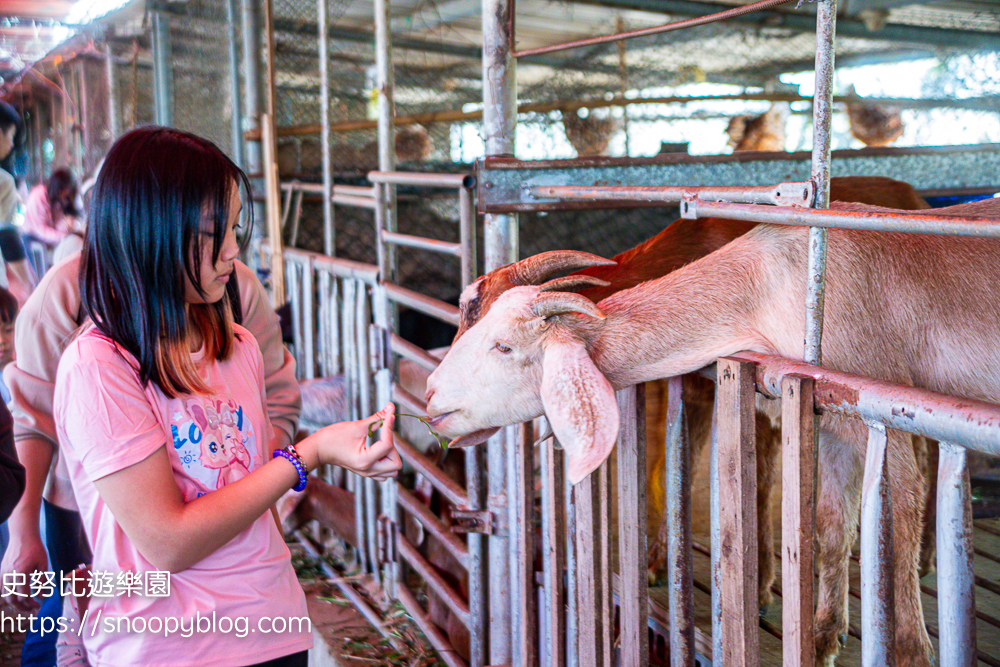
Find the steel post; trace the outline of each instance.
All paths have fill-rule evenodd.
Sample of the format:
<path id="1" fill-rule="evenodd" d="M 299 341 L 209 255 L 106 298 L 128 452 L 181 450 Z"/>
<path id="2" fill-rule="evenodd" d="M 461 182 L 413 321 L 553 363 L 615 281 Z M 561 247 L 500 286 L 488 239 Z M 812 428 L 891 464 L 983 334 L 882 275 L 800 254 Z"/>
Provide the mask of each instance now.
<path id="1" fill-rule="evenodd" d="M 482 54 L 484 103 L 483 128 L 486 156 L 513 155 L 516 124 L 516 64 L 511 55 L 510 40 L 513 12 L 510 0 L 482 0 Z M 507 534 L 488 537 L 490 628 L 489 664 L 511 663 L 511 602 Z M 517 217 L 513 215 L 487 215 L 484 219 L 485 271 L 489 272 L 517 258 Z M 489 509 L 498 514 L 506 512 L 506 499 L 502 496 L 506 491 L 506 445 L 514 456 L 513 442 L 503 434 L 507 429 L 488 441 Z"/>
<path id="2" fill-rule="evenodd" d="M 329 57 L 328 51 L 329 43 L 327 36 L 328 26 L 329 0 L 318 0 L 318 42 L 320 85 L 320 121 L 322 126 L 321 143 L 323 188 L 324 252 L 330 256 L 336 255 L 334 217 L 334 211 L 332 199 L 333 189 L 330 120 L 330 94 Z"/>
<path id="3" fill-rule="evenodd" d="M 231 154 L 235 163 L 242 168 L 246 169 L 244 143 L 242 132 L 242 104 L 240 94 L 240 80 L 239 67 L 240 63 L 238 13 L 238 0 L 226 0 L 226 12 L 228 51 L 229 83 L 231 107 L 230 111 L 231 139 L 232 143 Z"/>
<path id="4" fill-rule="evenodd" d="M 894 556 L 892 513 L 892 503 L 889 484 L 887 432 L 882 424 L 871 424 L 869 428 L 869 436 L 866 452 L 861 513 L 861 554 L 862 662 L 863 667 L 892 667 L 896 664 L 895 638 L 893 562 Z"/>
<path id="5" fill-rule="evenodd" d="M 964 447 L 941 441 L 940 448 L 937 490 L 937 568 L 940 653 L 939 660 L 941 665 L 971 667 L 977 664 L 976 646 L 975 576 L 973 564 L 973 529 L 967 452 Z"/>
<path id="6" fill-rule="evenodd" d="M 154 117 L 157 124 L 163 126 L 172 126 L 174 122 L 173 85 L 173 76 L 171 64 L 170 21 L 169 15 L 155 10 L 152 14 L 153 29 L 152 34 L 154 86 Z"/>
<path id="7" fill-rule="evenodd" d="M 822 0 L 817 6 L 815 85 L 813 112 L 812 178 L 815 188 L 814 207 L 826 209 L 829 205 L 832 107 L 834 68 L 834 50 L 837 0 Z M 809 245 L 805 335 L 803 359 L 808 363 L 819 365 L 822 359 L 821 346 L 823 319 L 827 241 L 827 230 L 811 228 L 809 238 Z"/>

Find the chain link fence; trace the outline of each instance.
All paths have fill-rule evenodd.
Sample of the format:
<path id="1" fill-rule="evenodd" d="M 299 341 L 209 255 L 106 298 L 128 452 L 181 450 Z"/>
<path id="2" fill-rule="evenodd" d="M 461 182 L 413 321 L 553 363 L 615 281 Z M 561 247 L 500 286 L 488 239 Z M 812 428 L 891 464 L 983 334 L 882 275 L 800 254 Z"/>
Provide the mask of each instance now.
<path id="1" fill-rule="evenodd" d="M 729 22 L 522 59 L 517 68 L 520 113 L 515 153 L 522 159 L 570 158 L 581 155 L 644 156 L 668 150 L 709 155 L 731 153 L 744 122 L 768 114 L 767 146 L 789 151 L 808 150 L 811 144 L 811 73 L 815 44 L 814 34 L 782 25 L 771 13 Z M 880 145 L 909 146 L 1000 142 L 1000 52 L 973 39 L 966 44 L 879 39 L 881 21 L 913 29 L 944 28 L 995 39 L 1000 31 L 1000 11 L 961 12 L 910 6 L 867 16 L 872 38 L 838 36 L 836 94 L 833 149 Z M 478 7 L 464 12 L 448 2 L 395 10 L 390 20 L 395 78 L 396 154 L 400 170 L 465 172 L 484 151 L 480 127 L 482 84 Z M 336 184 L 359 185 L 378 163 L 374 105 L 375 51 L 370 4 L 350 0 L 327 1 L 332 166 Z M 279 171 L 283 180 L 321 181 L 322 171 L 318 0 L 273 0 Z M 232 115 L 240 110 L 230 88 L 226 0 L 193 0 L 169 8 L 175 126 L 207 137 L 232 153 Z M 521 216 L 521 254 L 572 246 L 610 256 L 661 230 L 671 211 L 638 209 L 611 213 L 597 211 Z M 121 131 L 153 120 L 153 84 L 149 21 L 113 36 L 116 122 Z M 452 198 L 400 189 L 399 231 L 453 241 L 458 213 Z M 417 250 L 400 255 L 402 283 L 448 301 L 457 298 L 457 268 Z M 336 255 L 374 263 L 374 220 L 367 209 L 335 208 Z M 540 25 L 595 20 L 598 10 L 568 3 L 551 3 L 541 8 L 518 7 L 518 34 L 527 42 Z M 322 205 L 318 198 L 305 197 L 294 245 L 317 252 L 323 249 Z M 629 11 L 600 10 L 606 31 L 632 30 L 682 18 Z M 852 94 L 865 98 L 900 98 L 896 104 L 849 101 Z M 721 100 L 670 101 L 677 97 L 721 96 Z"/>

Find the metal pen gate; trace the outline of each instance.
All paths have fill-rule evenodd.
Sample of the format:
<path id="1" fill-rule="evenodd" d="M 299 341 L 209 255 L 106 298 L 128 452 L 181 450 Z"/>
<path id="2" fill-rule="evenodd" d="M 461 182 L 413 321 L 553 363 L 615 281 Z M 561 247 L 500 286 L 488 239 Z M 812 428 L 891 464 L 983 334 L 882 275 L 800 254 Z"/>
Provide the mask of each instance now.
<path id="1" fill-rule="evenodd" d="M 384 185 L 404 185 L 455 190 L 460 204 L 460 242 L 450 243 L 385 230 L 386 215 L 376 215 L 380 266 L 370 265 L 291 248 L 282 249 L 293 324 L 295 357 L 301 378 L 342 374 L 350 412 L 344 417 L 356 419 L 367 415 L 390 400 L 414 414 L 426 414 L 423 398 L 411 395 L 391 375 L 399 360 L 406 360 L 430 372 L 439 362 L 434 356 L 393 332 L 393 307 L 403 305 L 450 324 L 458 324 L 458 313 L 455 307 L 393 284 L 382 277 L 392 274 L 390 246 L 419 248 L 458 258 L 463 287 L 473 279 L 476 262 L 473 178 L 467 175 L 388 172 L 372 172 L 373 188 L 335 186 L 331 202 L 385 211 Z M 492 529 L 483 508 L 485 479 L 481 449 L 464 449 L 466 488 L 442 472 L 434 462 L 405 440 L 397 438 L 397 449 L 405 462 L 455 508 L 451 511 L 468 534 L 464 542 L 409 490 L 393 481 L 381 485 L 335 468 L 327 473 L 328 480 L 354 493 L 357 564 L 377 578 L 389 596 L 400 601 L 449 666 L 465 665 L 441 628 L 435 626 L 402 576 L 404 564 L 421 577 L 430 591 L 441 599 L 469 632 L 471 665 L 485 665 L 485 579 L 483 533 Z M 407 521 L 416 521 L 467 571 L 468 599 L 449 585 L 404 532 Z M 286 182 L 282 220 L 295 228 L 303 193 L 322 193 L 321 186 Z M 379 629 L 378 617 L 355 593 L 351 599 Z M 303 538 L 307 551 L 315 549 Z"/>

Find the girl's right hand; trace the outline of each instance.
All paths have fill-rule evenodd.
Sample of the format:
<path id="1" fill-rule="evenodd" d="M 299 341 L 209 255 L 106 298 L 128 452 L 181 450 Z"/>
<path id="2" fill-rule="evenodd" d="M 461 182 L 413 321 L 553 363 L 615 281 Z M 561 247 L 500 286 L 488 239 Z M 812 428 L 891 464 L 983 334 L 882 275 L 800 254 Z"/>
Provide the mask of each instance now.
<path id="1" fill-rule="evenodd" d="M 394 446 L 393 435 L 393 428 L 395 416 L 395 406 L 390 402 L 379 412 L 362 420 L 336 423 L 318 431 L 310 438 L 316 438 L 319 462 L 336 465 L 361 475 L 383 481 L 395 476 L 402 466 L 402 462 Z M 370 447 L 366 445 L 370 426 L 380 424 L 379 437 Z"/>

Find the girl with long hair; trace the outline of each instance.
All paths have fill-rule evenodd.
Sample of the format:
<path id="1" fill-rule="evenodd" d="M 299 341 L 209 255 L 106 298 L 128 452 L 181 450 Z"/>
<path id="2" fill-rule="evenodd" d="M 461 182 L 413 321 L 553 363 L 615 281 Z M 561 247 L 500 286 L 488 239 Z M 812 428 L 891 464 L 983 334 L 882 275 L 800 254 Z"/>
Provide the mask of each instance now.
<path id="1" fill-rule="evenodd" d="M 173 129 L 146 127 L 126 134 L 110 149 L 94 190 L 79 277 L 83 309 L 92 322 L 67 348 L 59 364 L 54 399 L 56 427 L 93 555 L 92 570 L 130 584 L 131 595 L 92 596 L 87 616 L 101 619 L 100 627 L 84 627 L 81 632 L 91 665 L 304 665 L 312 639 L 308 623 L 284 623 L 308 616 L 302 591 L 291 568 L 289 552 L 269 510 L 286 490 L 305 487 L 308 471 L 328 462 L 381 481 L 395 475 L 402 465 L 392 440 L 393 405 L 366 419 L 330 425 L 293 446 L 270 453 L 271 428 L 265 408 L 260 352 L 254 339 L 233 317 L 240 310 L 232 272 L 239 249 L 236 233 L 242 219 L 241 194 L 249 192 L 246 176 L 210 142 Z M 369 426 L 381 422 L 378 441 L 366 447 Z M 276 618 L 290 630 L 275 634 Z"/>

